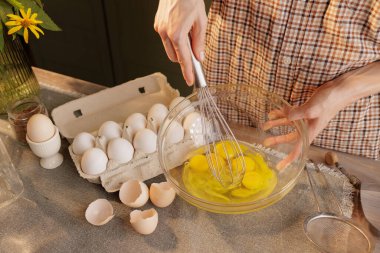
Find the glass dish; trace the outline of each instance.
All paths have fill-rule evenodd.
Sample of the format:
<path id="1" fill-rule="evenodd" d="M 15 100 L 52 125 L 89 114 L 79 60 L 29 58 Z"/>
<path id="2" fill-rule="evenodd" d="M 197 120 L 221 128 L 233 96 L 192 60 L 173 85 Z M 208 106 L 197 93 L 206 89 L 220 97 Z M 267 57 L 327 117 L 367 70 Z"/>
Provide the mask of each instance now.
<path id="1" fill-rule="evenodd" d="M 11 160 L 4 143 L 0 136 L 0 208 L 4 207 L 11 203 L 19 197 L 22 193 L 24 189 L 23 184 Z"/>
<path id="2" fill-rule="evenodd" d="M 189 154 L 199 149 L 197 142 L 197 135 L 203 136 L 200 129 L 197 134 L 187 132 L 183 141 L 173 145 L 168 135 L 178 124 L 172 122 L 183 122 L 189 112 L 200 111 L 200 103 L 196 91 L 172 109 L 166 118 L 158 134 L 158 149 L 160 164 L 164 172 L 167 181 L 171 183 L 179 196 L 189 203 L 202 209 L 213 212 L 231 214 L 252 212 L 270 206 L 283 198 L 293 188 L 305 165 L 308 148 L 308 142 L 306 124 L 301 120 L 290 122 L 280 116 L 290 105 L 278 96 L 258 87 L 243 84 L 239 85 L 221 85 L 209 87 L 213 97 L 238 141 L 248 145 L 261 154 L 267 164 L 275 173 L 277 177 L 277 183 L 272 192 L 264 197 L 253 200 L 236 202 L 214 201 L 197 196 L 188 190 L 183 179 L 184 163 L 189 159 Z M 263 145 L 272 137 L 289 136 L 289 134 L 297 137 L 291 141 L 268 146 Z M 284 168 L 279 170 L 275 167 L 286 157 L 291 156 L 295 151 L 298 155 Z M 269 128 L 267 121 L 284 123 L 279 125 L 276 124 Z M 273 119 L 273 115 L 277 115 L 279 120 Z M 267 118 L 270 112 L 271 118 Z"/>

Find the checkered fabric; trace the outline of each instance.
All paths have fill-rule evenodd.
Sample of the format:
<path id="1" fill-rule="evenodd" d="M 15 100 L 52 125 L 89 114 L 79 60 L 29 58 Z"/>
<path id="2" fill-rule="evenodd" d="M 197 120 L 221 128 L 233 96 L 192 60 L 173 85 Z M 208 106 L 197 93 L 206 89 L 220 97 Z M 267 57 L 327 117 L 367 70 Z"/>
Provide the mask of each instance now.
<path id="1" fill-rule="evenodd" d="M 280 96 L 292 105 L 301 105 L 311 96 L 318 86 L 345 73 L 380 59 L 380 0 L 374 0 L 213 0 L 209 14 L 209 23 L 207 29 L 205 71 L 209 83 L 214 85 L 228 83 L 237 84 L 244 83 L 261 87 Z M 361 99 L 348 106 L 337 115 L 314 141 L 313 144 L 326 148 L 379 159 L 380 155 L 380 93 Z"/>

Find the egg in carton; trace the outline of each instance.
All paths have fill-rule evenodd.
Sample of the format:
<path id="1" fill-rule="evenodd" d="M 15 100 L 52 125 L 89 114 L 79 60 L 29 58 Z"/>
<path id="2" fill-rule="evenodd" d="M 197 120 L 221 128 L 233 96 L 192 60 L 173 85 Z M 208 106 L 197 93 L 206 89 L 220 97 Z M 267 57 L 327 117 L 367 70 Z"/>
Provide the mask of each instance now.
<path id="1" fill-rule="evenodd" d="M 157 145 L 157 133 L 168 112 L 167 108 L 161 104 L 154 104 L 148 112 L 148 121 L 142 113 L 135 113 L 129 116 L 123 125 L 110 121 L 104 122 L 96 134 L 82 133 L 78 134 L 74 139 L 73 143 L 69 147 L 70 154 L 81 177 L 82 177 L 93 183 L 101 183 L 108 193 L 118 191 L 123 183 L 130 179 L 135 179 L 144 181 L 154 177 L 162 173 L 158 158 Z M 172 121 L 171 125 L 168 129 L 167 140 L 170 144 L 168 152 L 176 151 L 176 156 L 171 156 L 171 161 L 168 161 L 173 168 L 182 164 L 185 160 L 186 155 L 192 148 L 194 141 L 190 137 L 188 129 L 185 129 L 180 122 Z M 189 126 L 189 120 L 184 119 L 185 127 Z M 193 114 L 190 120 L 195 119 Z M 185 131 L 187 134 L 185 139 Z"/>
<path id="2" fill-rule="evenodd" d="M 124 124 L 119 123 L 112 121 L 107 121 L 102 124 L 98 131 L 91 133 L 83 132 L 77 135 L 74 139 L 72 145 L 69 146 L 69 151 L 80 176 L 91 182 L 101 184 L 100 175 L 106 171 L 123 164 L 127 163 L 133 159 L 138 159 L 156 151 L 156 134 L 150 130 L 146 128 L 146 120 L 144 115 L 140 113 L 134 113 L 128 117 Z M 136 135 L 135 142 L 137 153 L 132 143 L 132 139 Z M 132 122 L 131 127 L 127 125 Z"/>

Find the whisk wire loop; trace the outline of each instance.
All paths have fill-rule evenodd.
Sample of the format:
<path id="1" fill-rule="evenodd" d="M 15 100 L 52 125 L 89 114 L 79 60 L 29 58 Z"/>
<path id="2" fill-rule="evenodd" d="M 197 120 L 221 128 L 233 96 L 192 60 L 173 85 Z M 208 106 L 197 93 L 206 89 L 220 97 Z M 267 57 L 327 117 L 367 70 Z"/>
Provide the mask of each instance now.
<path id="1" fill-rule="evenodd" d="M 214 176 L 224 187 L 237 186 L 241 181 L 244 174 L 246 165 L 243 152 L 240 146 L 214 100 L 214 98 L 207 87 L 200 87 L 198 93 L 199 95 L 201 115 L 203 115 L 202 120 L 203 120 L 202 125 L 204 136 L 204 142 L 206 149 L 205 151 L 207 160 L 211 171 Z M 235 160 L 235 164 L 233 164 L 233 160 Z"/>

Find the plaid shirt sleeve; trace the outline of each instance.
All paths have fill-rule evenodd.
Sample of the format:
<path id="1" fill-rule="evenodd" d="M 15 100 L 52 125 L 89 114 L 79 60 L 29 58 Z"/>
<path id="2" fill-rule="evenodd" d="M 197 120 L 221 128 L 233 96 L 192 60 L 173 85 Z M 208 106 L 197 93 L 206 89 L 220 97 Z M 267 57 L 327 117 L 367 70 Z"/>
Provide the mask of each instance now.
<path id="1" fill-rule="evenodd" d="M 209 14 L 209 24 L 207 29 L 205 71 L 209 84 L 236 83 L 244 83 L 259 86 L 280 96 L 293 105 L 302 105 L 318 87 L 344 73 L 364 66 L 380 59 L 380 0 L 293 0 L 289 1 L 277 0 L 213 0 Z M 318 135 L 313 144 L 321 147 L 364 156 L 376 159 L 380 159 L 380 93 L 359 100 L 340 111 L 324 130 Z"/>

